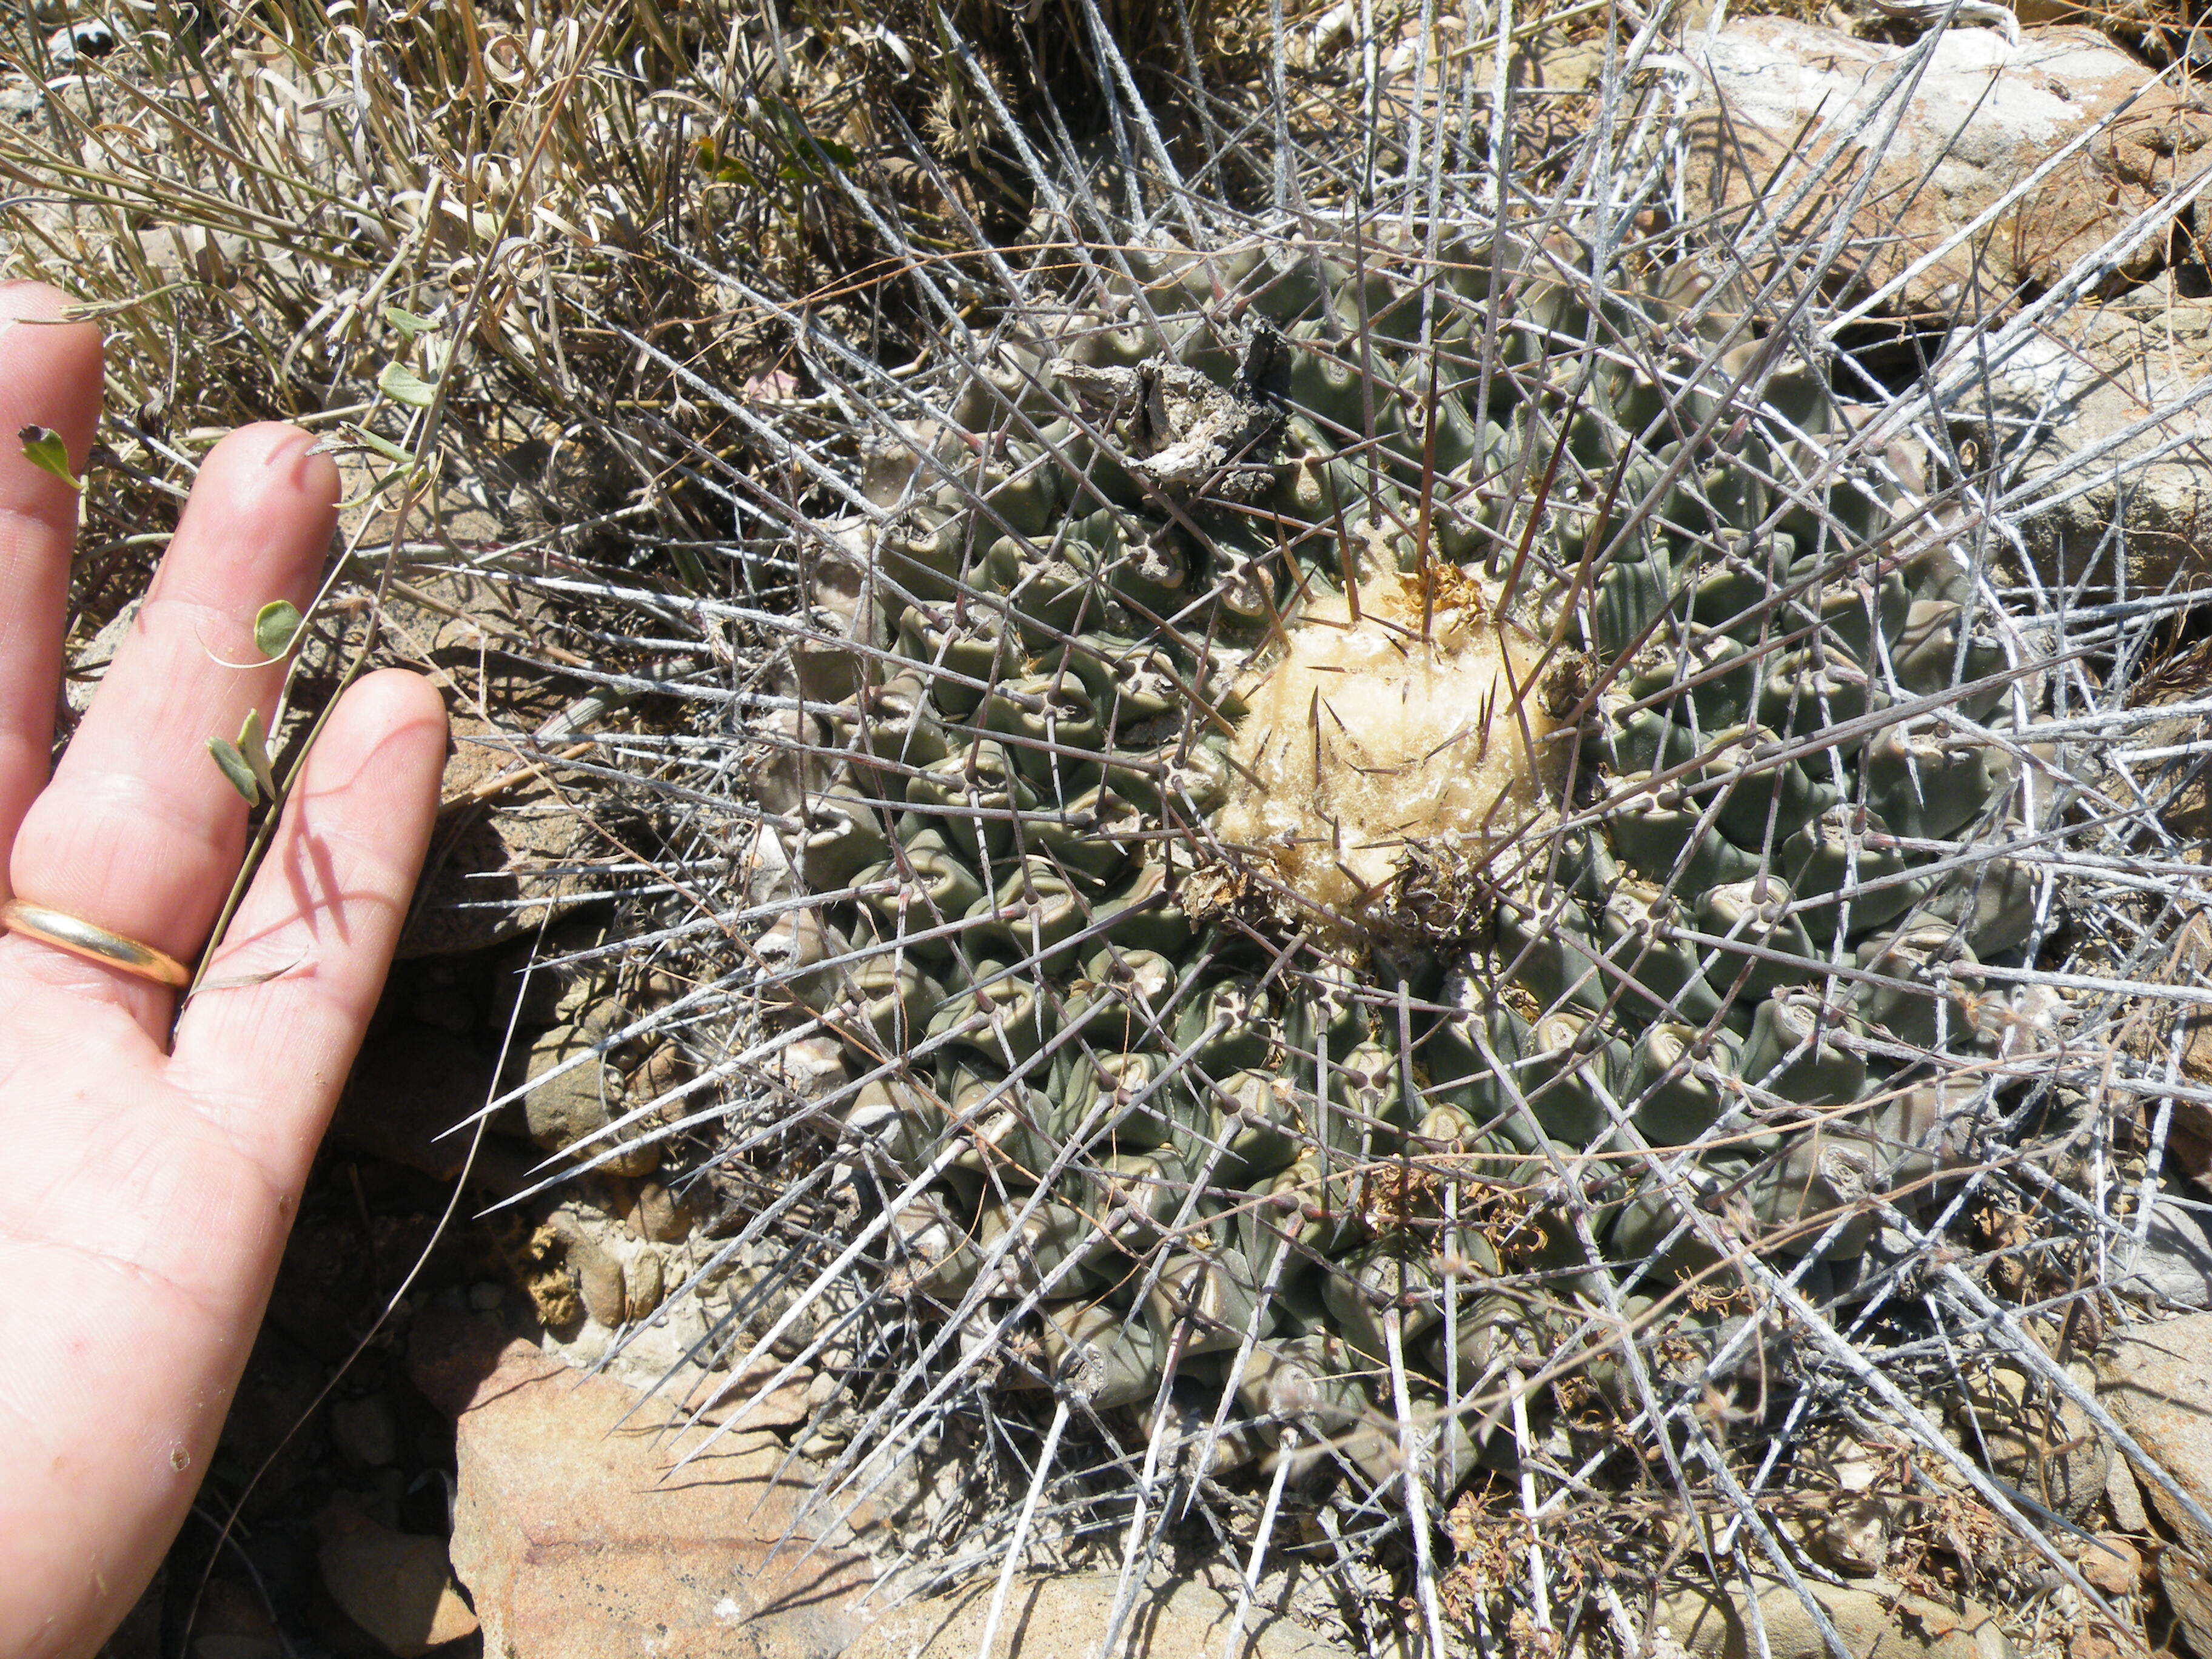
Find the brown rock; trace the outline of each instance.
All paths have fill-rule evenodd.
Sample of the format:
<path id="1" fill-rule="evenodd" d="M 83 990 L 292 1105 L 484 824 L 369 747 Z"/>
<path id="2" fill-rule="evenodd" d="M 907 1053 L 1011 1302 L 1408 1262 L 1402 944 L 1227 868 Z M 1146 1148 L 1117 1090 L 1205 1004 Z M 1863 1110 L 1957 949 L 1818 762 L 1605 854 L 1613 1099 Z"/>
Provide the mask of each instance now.
<path id="1" fill-rule="evenodd" d="M 793 1426 L 806 1421 L 810 1414 L 808 1395 L 813 1374 L 810 1367 L 799 1366 L 788 1379 L 763 1396 L 759 1390 L 783 1370 L 783 1362 L 764 1357 L 738 1377 L 715 1372 L 701 1380 L 683 1405 L 684 1414 L 696 1413 L 702 1422 L 752 1430 Z"/>
<path id="2" fill-rule="evenodd" d="M 322 1541 L 317 1556 L 321 1579 L 335 1604 L 355 1623 L 399 1659 L 412 1659 L 434 1647 L 476 1631 L 477 1619 L 453 1583 L 445 1540 L 392 1531 L 343 1504 L 333 1504 L 317 1518 Z"/>
<path id="3" fill-rule="evenodd" d="M 2010 1650 L 1991 1613 L 1970 1602 L 1959 1611 L 1876 1580 L 1872 1588 L 1808 1583 L 1853 1658 L 2008 1659 Z M 1698 1659 L 1746 1659 L 1759 1651 L 1741 1599 L 1702 1587 L 1689 1587 L 1662 1596 L 1654 1620 Z M 1816 1659 L 1828 1651 L 1821 1632 L 1790 1585 L 1763 1579 L 1757 1595 L 1769 1659 Z"/>
<path id="4" fill-rule="evenodd" d="M 646 1241 L 667 1243 L 679 1243 L 690 1236 L 695 1219 L 688 1203 L 678 1198 L 670 1189 L 655 1182 L 647 1181 L 640 1185 L 627 1218 L 633 1234 Z"/>
<path id="5" fill-rule="evenodd" d="M 2112 1533 L 2099 1534 L 2094 1544 L 2081 1547 L 2077 1564 L 2084 1579 L 2102 1595 L 2113 1597 L 2132 1595 L 2140 1588 L 2145 1570 L 2142 1555 L 2130 1541 Z"/>
<path id="6" fill-rule="evenodd" d="M 773 1436 L 749 1432 L 727 1436 L 679 1471 L 673 1468 L 682 1449 L 665 1441 L 650 1412 L 631 1416 L 639 1397 L 606 1377 L 582 1377 L 518 1343 L 481 1384 L 458 1421 L 459 1486 L 452 1559 L 483 1622 L 485 1652 L 523 1659 L 591 1659 L 635 1650 L 639 1632 L 648 1629 L 663 1659 L 736 1654 L 805 1655 L 841 1653 L 861 1628 L 853 1603 L 871 1580 L 865 1563 L 834 1551 L 808 1553 L 804 1532 L 782 1543 L 805 1488 L 774 1480 L 785 1451 Z"/>
<path id="7" fill-rule="evenodd" d="M 350 1465 L 363 1468 L 385 1467 L 398 1462 L 399 1449 L 398 1423 L 390 1400 L 380 1393 L 357 1398 L 335 1400 L 329 1406 L 330 1431 L 333 1445 Z"/>
<path id="8" fill-rule="evenodd" d="M 2154 86 L 2116 119 L 2107 116 L 2153 78 L 2152 72 L 2089 28 L 2031 28 L 2015 47 L 1994 29 L 1951 27 L 1938 40 L 1859 211 L 1843 272 L 1859 288 L 1887 282 L 1999 201 L 2050 155 L 2087 131 L 2097 136 L 1980 232 L 1968 236 L 1907 283 L 1894 306 L 1909 312 L 1948 311 L 1965 298 L 1968 313 L 2007 300 L 2025 283 L 2048 286 L 2197 167 L 2194 157 L 2212 138 L 2212 119 L 2170 85 Z M 1777 16 L 1733 20 L 1709 44 L 1693 36 L 1685 49 L 1711 77 L 1705 111 L 1692 119 L 1690 176 L 1695 192 L 1728 223 L 1748 229 L 1763 207 L 1792 196 L 1808 169 L 1785 164 L 1792 151 L 1822 153 L 1883 87 L 1909 51 Z M 1796 238 L 1785 228 L 1782 247 L 1820 225 L 1861 180 L 1865 152 L 1850 142 L 1801 209 Z M 2144 280 L 2164 259 L 2167 232 L 2159 224 L 2142 238 L 2100 291 L 2109 293 Z M 1867 133 L 1875 137 L 1889 118 L 1887 108 Z"/>
<path id="9" fill-rule="evenodd" d="M 1116 1595 L 1116 1578 L 1112 1574 L 1073 1574 L 1018 1581 L 1012 1586 L 988 1659 L 1092 1659 L 1109 1624 Z M 902 1605 L 887 1613 L 842 1656 L 842 1659 L 976 1659 L 995 1586 L 988 1580 L 958 1591 Z M 1215 1659 L 1224 1651 L 1236 1610 L 1233 1601 L 1204 1585 L 1184 1581 L 1166 1590 L 1141 1593 L 1126 1623 L 1116 1659 Z M 1247 1613 L 1243 1639 L 1233 1650 L 1238 1659 L 1340 1659 L 1348 1650 L 1256 1606 Z"/>
<path id="10" fill-rule="evenodd" d="M 458 1176 L 467 1158 L 470 1135 L 446 1133 L 489 1100 L 495 1066 L 491 1058 L 452 1033 L 411 1019 L 399 1019 L 365 1043 L 331 1127 L 332 1140 L 349 1149 L 402 1164 L 444 1182 Z"/>
<path id="11" fill-rule="evenodd" d="M 2115 1419 L 2199 1509 L 2212 1514 L 2212 1314 L 2197 1314 L 2168 1322 L 2136 1327 L 2125 1331 L 2099 1360 L 2105 1382 L 2100 1396 Z M 2157 1563 L 2158 1577 L 2183 1632 L 2199 1659 L 2212 1659 L 2212 1578 L 2203 1564 L 2212 1561 L 2212 1536 L 2162 1485 L 2145 1479 L 2139 1485 L 2152 1510 L 2178 1536 L 2181 1546 L 2163 1550 Z"/>
<path id="12" fill-rule="evenodd" d="M 518 1342 L 495 1318 L 481 1314 L 466 1314 L 431 1304 L 416 1312 L 409 1333 L 408 1375 L 418 1392 L 435 1408 L 450 1417 L 458 1417 L 475 1400 L 480 1389 Z"/>

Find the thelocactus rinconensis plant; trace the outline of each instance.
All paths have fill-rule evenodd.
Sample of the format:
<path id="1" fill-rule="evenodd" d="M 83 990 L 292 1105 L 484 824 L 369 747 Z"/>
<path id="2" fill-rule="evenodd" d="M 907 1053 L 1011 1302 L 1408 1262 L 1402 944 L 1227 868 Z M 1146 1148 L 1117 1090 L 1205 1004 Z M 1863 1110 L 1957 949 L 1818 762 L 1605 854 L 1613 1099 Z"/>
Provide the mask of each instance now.
<path id="1" fill-rule="evenodd" d="M 1417 1435 L 1443 1486 L 1480 1455 L 1488 1386 L 1510 1370 L 1623 1378 L 1594 1316 L 1721 1305 L 1748 1252 L 1847 1279 L 1886 1202 L 1913 1208 L 1966 1146 L 1959 1070 L 2004 1039 L 1976 970 L 2028 938 L 2037 891 L 1996 844 L 2039 811 L 2029 751 L 1958 732 L 2027 682 L 1990 634 L 1902 448 L 1866 449 L 1825 375 L 1747 325 L 1741 295 L 1685 258 L 1591 301 L 1577 246 L 1557 238 L 1459 246 L 1427 258 L 1311 246 L 1130 258 L 1116 308 L 1008 339 L 920 447 L 903 515 L 871 544 L 838 647 L 810 656 L 811 714 L 835 763 L 810 769 L 790 858 L 804 894 L 761 941 L 764 994 L 842 1044 L 837 1133 L 885 1228 L 884 1282 L 991 1349 L 997 1387 L 1048 1388 L 1093 1411 L 1190 1412 L 1217 1468 L 1293 1445 L 1301 1465 L 1388 1480 Z"/>

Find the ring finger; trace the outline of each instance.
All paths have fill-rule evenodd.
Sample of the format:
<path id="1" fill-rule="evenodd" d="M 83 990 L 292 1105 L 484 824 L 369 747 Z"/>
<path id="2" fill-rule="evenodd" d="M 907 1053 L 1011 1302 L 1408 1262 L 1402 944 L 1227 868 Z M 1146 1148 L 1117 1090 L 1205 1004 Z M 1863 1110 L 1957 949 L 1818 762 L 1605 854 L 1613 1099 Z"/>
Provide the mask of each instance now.
<path id="1" fill-rule="evenodd" d="M 234 737 L 249 709 L 269 713 L 282 682 L 283 665 L 262 662 L 252 633 L 257 612 L 276 599 L 304 606 L 313 591 L 334 523 L 338 478 L 329 459 L 309 454 L 309 434 L 273 423 L 245 428 L 228 436 L 206 458 L 169 550 L 94 699 L 49 783 L 26 813 L 12 849 L 8 876 L 15 897 L 54 908 L 187 962 L 198 952 L 240 863 L 248 809 L 207 753 L 208 738 Z M 125 994 L 149 1031 L 167 1025 L 168 994 L 149 984 L 22 940 L 10 947 L 40 951 L 41 970 L 91 976 Z"/>

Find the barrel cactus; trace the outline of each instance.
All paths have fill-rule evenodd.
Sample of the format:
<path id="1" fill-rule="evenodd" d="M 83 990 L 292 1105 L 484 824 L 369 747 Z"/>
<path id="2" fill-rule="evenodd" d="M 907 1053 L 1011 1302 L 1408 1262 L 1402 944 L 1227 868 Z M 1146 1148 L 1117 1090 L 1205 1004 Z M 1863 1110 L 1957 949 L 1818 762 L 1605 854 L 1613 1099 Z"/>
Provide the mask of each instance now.
<path id="1" fill-rule="evenodd" d="M 1829 371 L 1749 326 L 1747 295 L 1692 255 L 1593 283 L 1586 249 L 1559 234 L 1421 250 L 1291 244 L 1093 256 L 1112 271 L 1107 306 L 1019 319 L 929 429 L 905 432 L 881 526 L 844 539 L 802 640 L 784 789 L 792 893 L 757 944 L 759 997 L 782 1037 L 832 1053 L 811 1093 L 839 1176 L 862 1196 L 860 1242 L 952 1372 L 1007 1395 L 1042 1389 L 1093 1422 L 1133 1411 L 1152 1454 L 1378 1492 L 1415 1468 L 1429 1502 L 1480 1466 L 1518 1378 L 1577 1378 L 1623 1404 L 1718 1331 L 1751 1259 L 1826 1296 L 1846 1285 L 1884 1216 L 1921 1207 L 1971 1147 L 1982 1062 L 2039 1017 L 1978 975 L 2020 951 L 2037 923 L 2037 882 L 2001 848 L 2050 817 L 2035 750 L 1982 723 L 2006 702 L 2022 732 L 2034 712 L 2034 660 L 1996 631 L 1905 447 L 1868 444 Z"/>

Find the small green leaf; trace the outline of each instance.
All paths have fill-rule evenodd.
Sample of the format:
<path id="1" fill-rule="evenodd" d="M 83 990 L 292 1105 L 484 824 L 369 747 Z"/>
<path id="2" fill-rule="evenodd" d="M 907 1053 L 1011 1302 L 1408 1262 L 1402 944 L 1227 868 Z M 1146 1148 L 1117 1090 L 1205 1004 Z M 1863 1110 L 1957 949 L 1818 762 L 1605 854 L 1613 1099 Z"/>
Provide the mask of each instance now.
<path id="1" fill-rule="evenodd" d="M 265 658 L 281 658 L 289 652 L 302 625 L 302 617 L 298 610 L 288 601 L 277 600 L 265 605 L 258 612 L 254 625 L 254 635 L 257 646 Z"/>
<path id="2" fill-rule="evenodd" d="M 395 402 L 416 408 L 428 408 L 434 399 L 436 390 L 434 383 L 425 380 L 401 364 L 396 362 L 387 365 L 379 375 L 378 385 L 380 391 Z"/>
<path id="3" fill-rule="evenodd" d="M 18 431 L 23 457 L 33 465 L 56 477 L 82 494 L 86 484 L 71 471 L 66 445 L 59 434 L 52 429 L 28 424 Z"/>
<path id="4" fill-rule="evenodd" d="M 387 324 L 410 339 L 440 326 L 433 320 L 394 305 L 387 305 L 382 307 L 381 314 Z"/>
<path id="5" fill-rule="evenodd" d="M 235 750 L 249 766 L 252 777 L 263 793 L 273 801 L 277 793 L 271 760 L 267 749 L 265 730 L 258 709 L 249 708 L 241 726 Z"/>
<path id="6" fill-rule="evenodd" d="M 230 784 L 250 805 L 258 800 L 258 782 L 252 768 L 234 744 L 220 738 L 210 738 L 206 742 L 210 755 Z"/>
<path id="7" fill-rule="evenodd" d="M 384 459 L 395 464 L 411 466 L 415 465 L 416 459 L 411 453 L 400 446 L 364 428 L 356 427 L 355 430 L 362 443 Z"/>

